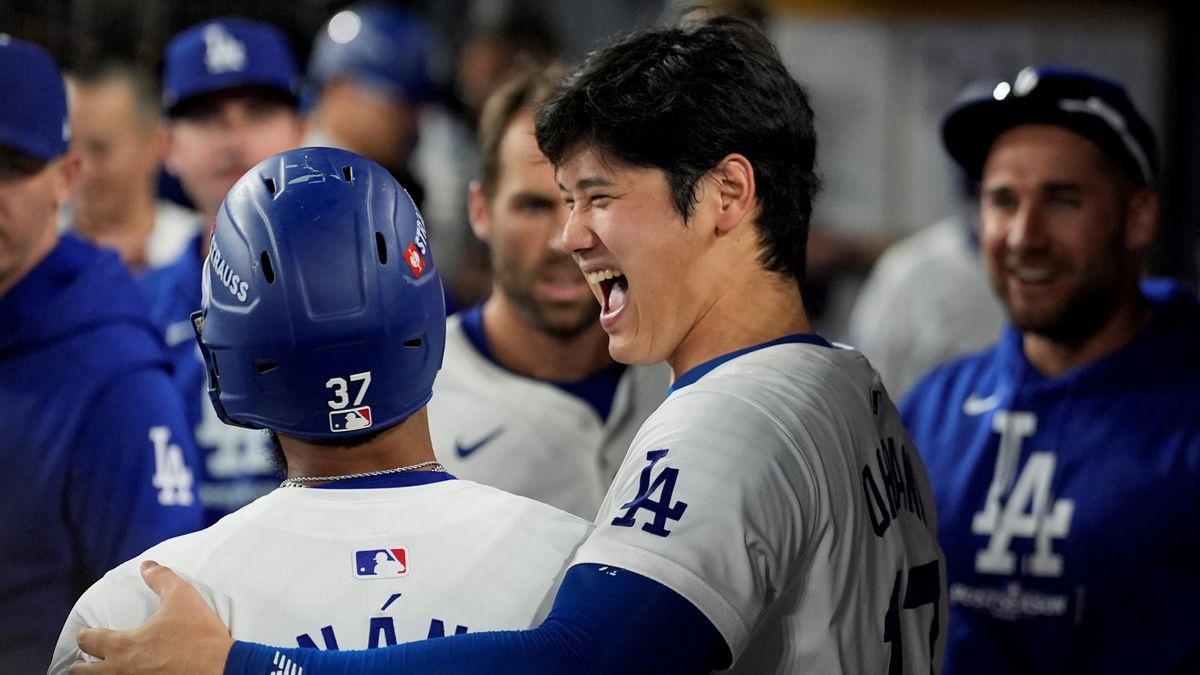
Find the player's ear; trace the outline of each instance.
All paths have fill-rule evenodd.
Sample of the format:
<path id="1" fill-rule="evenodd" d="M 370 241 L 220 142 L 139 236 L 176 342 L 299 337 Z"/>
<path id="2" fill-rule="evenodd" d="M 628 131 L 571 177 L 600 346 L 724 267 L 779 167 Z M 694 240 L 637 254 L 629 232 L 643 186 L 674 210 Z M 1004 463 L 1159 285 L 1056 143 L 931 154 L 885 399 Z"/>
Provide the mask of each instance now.
<path id="1" fill-rule="evenodd" d="M 719 232 L 729 232 L 751 215 L 755 206 L 756 187 L 753 167 L 748 159 L 740 153 L 731 153 L 721 160 L 710 173 L 719 199 L 719 204 L 715 226 Z"/>
<path id="2" fill-rule="evenodd" d="M 55 160 L 58 164 L 53 182 L 55 199 L 60 206 L 68 201 L 77 184 L 81 172 L 82 160 L 78 152 L 69 152 L 62 157 Z"/>
<path id="3" fill-rule="evenodd" d="M 1157 195 L 1152 189 L 1143 187 L 1137 190 L 1132 194 L 1129 200 L 1126 222 L 1126 247 L 1131 250 L 1142 250 L 1149 246 L 1157 231 L 1159 216 L 1159 201 Z"/>
<path id="4" fill-rule="evenodd" d="M 481 241 L 487 243 L 490 235 L 489 204 L 488 199 L 479 180 L 471 180 L 468 190 L 468 214 L 472 230 L 477 238 Z"/>

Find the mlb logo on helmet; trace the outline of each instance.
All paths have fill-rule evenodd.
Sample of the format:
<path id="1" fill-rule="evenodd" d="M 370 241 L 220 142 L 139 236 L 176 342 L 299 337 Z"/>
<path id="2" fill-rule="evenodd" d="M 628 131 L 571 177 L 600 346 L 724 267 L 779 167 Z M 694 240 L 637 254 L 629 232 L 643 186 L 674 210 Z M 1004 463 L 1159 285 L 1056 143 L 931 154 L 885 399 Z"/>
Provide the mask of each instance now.
<path id="1" fill-rule="evenodd" d="M 332 432 L 345 432 L 369 428 L 372 424 L 371 408 L 367 406 L 329 412 L 329 427 Z"/>
<path id="2" fill-rule="evenodd" d="M 354 576 L 358 579 L 380 579 L 407 576 L 409 572 L 406 548 L 391 548 L 389 549 L 374 549 L 358 550 L 354 552 L 355 569 Z"/>

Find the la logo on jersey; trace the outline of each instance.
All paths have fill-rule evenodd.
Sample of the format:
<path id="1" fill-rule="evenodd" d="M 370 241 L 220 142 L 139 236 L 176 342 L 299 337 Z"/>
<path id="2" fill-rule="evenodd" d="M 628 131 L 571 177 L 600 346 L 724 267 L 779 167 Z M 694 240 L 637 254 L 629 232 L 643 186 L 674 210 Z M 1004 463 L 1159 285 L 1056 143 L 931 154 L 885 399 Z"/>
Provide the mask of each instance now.
<path id="1" fill-rule="evenodd" d="M 1016 476 L 1023 443 L 1036 432 L 1037 417 L 1031 412 L 999 411 L 993 417 L 993 430 L 1001 436 L 994 476 L 982 511 L 975 513 L 972 522 L 972 533 L 989 537 L 987 546 L 976 554 L 976 569 L 979 573 L 1009 575 L 1017 571 L 1017 555 L 1010 549 L 1014 538 L 1033 539 L 1034 552 L 1021 557 L 1022 573 L 1042 577 L 1058 577 L 1062 575 L 1064 563 L 1062 556 L 1054 551 L 1054 541 L 1068 536 L 1074 511 L 1074 500 L 1053 497 L 1052 490 L 1057 458 L 1052 452 L 1037 451 L 1031 452 L 1020 474 Z"/>
<path id="2" fill-rule="evenodd" d="M 375 549 L 358 550 L 354 552 L 355 569 L 354 576 L 358 579 L 376 579 L 393 578 L 407 576 L 409 572 L 406 549 L 402 548 L 383 548 Z"/>
<path id="3" fill-rule="evenodd" d="M 194 502 L 193 487 L 193 472 L 185 463 L 181 447 L 170 442 L 170 428 L 166 426 L 156 426 L 149 429 L 149 438 L 153 447 L 155 459 L 155 471 L 152 477 L 152 484 L 158 491 L 158 503 L 164 506 L 189 506 Z"/>
<path id="4" fill-rule="evenodd" d="M 654 470 L 659 461 L 667 456 L 669 449 L 663 448 L 647 452 L 648 464 L 643 470 L 640 476 L 638 493 L 634 498 L 620 507 L 626 512 L 611 521 L 612 526 L 631 527 L 637 522 L 638 511 L 645 509 L 654 519 L 642 524 L 642 530 L 651 534 L 665 538 L 672 532 L 666 528 L 667 520 L 680 521 L 689 504 L 681 501 L 672 502 L 673 494 L 679 474 L 679 469 L 671 467 L 663 468 L 655 478 Z"/>

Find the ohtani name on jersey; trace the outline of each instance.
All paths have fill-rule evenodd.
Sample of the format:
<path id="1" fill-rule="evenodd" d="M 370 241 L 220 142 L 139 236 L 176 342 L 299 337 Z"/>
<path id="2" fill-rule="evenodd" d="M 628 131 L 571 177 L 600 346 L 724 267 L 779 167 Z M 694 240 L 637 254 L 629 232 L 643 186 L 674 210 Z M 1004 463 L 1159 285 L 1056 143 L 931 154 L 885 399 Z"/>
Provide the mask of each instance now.
<path id="1" fill-rule="evenodd" d="M 908 449 L 901 443 L 898 448 L 894 438 L 890 437 L 881 440 L 875 451 L 878 472 L 882 483 L 882 489 L 870 464 L 864 465 L 862 471 L 862 485 L 873 530 L 877 536 L 883 536 L 902 508 L 915 515 L 923 522 L 927 522 L 922 500 L 915 477 Z"/>
<path id="2" fill-rule="evenodd" d="M 225 259 L 214 240 L 211 246 L 210 263 L 214 273 L 224 287 L 230 291 L 239 302 L 246 302 L 249 283 L 236 274 Z"/>

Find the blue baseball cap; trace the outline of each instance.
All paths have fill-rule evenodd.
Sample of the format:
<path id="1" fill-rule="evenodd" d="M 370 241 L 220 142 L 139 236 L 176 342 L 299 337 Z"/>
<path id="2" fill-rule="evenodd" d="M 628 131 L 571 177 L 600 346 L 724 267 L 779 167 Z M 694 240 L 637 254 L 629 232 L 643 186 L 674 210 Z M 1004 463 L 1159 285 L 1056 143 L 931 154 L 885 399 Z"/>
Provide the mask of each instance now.
<path id="1" fill-rule="evenodd" d="M 1047 124 L 1064 127 L 1094 142 L 1120 166 L 1137 185 L 1152 185 L 1157 178 L 1158 148 L 1155 135 L 1147 121 L 1136 108 L 1122 85 L 1115 81 L 1083 70 L 1059 66 L 1037 66 L 1023 69 L 1012 82 L 999 82 L 987 93 L 972 92 L 959 101 L 942 121 L 942 140 L 950 156 L 973 178 L 979 180 L 992 145 L 998 136 L 1009 129 L 1023 124 Z"/>
<path id="2" fill-rule="evenodd" d="M 334 15 L 317 34 L 309 64 L 308 76 L 313 86 L 319 90 L 336 76 L 345 76 L 382 90 L 396 97 L 415 104 L 423 103 L 432 97 L 435 87 L 430 71 L 435 44 L 431 28 L 415 16 L 395 7 L 369 3 L 358 3 Z"/>
<path id="3" fill-rule="evenodd" d="M 181 105 L 199 96 L 241 87 L 259 87 L 278 91 L 293 102 L 297 100 L 300 82 L 298 67 L 286 38 L 280 30 L 269 24 L 242 18 L 222 17 L 193 26 L 175 35 L 167 45 L 164 60 L 162 105 L 168 116 L 177 113 Z"/>
<path id="4" fill-rule="evenodd" d="M 57 158 L 68 151 L 70 132 L 65 89 L 61 75 L 51 56 L 41 47 L 0 33 L 0 80 L 3 84 L 4 93 L 0 103 L 0 145 L 46 160 Z"/>

